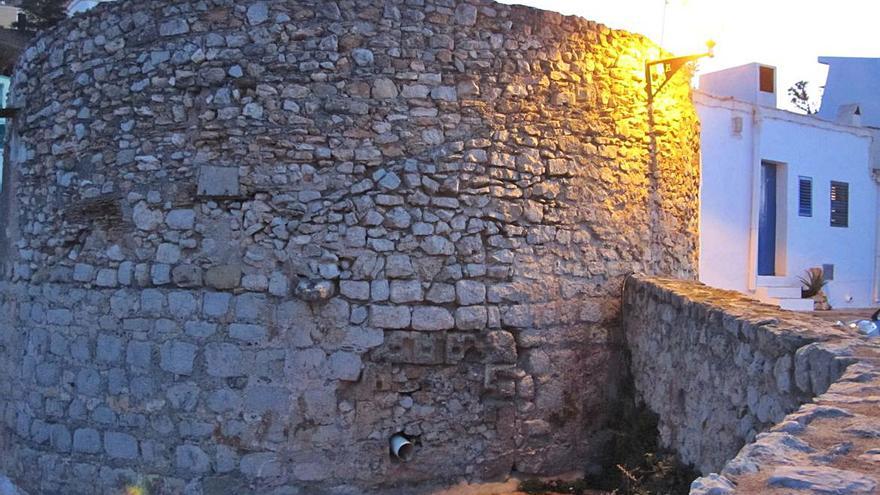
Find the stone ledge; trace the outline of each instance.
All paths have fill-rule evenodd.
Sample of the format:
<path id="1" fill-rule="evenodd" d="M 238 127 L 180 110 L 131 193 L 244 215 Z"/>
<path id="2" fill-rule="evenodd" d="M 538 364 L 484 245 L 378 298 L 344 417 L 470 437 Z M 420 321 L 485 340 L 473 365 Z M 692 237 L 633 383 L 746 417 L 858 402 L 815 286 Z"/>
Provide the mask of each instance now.
<path id="1" fill-rule="evenodd" d="M 736 292 L 714 289 L 696 282 L 642 277 L 633 277 L 627 281 L 624 317 L 629 339 L 630 320 L 634 314 L 650 318 L 651 308 L 669 306 L 693 322 L 707 322 L 707 332 L 734 332 L 741 342 L 754 344 L 763 351 L 786 351 L 794 348 L 794 389 L 808 395 L 801 405 L 742 447 L 734 458 L 725 463 L 719 474 L 713 473 L 693 481 L 690 494 L 769 493 L 790 493 L 793 489 L 810 493 L 875 493 L 880 487 L 880 367 L 880 345 L 863 337 L 852 335 L 815 317 L 788 312 L 756 302 Z M 634 309 L 633 303 L 640 300 L 650 301 L 643 308 Z M 661 320 L 674 321 L 676 315 L 660 313 Z M 757 381 L 765 375 L 757 374 L 750 381 Z M 784 396 L 784 387 L 778 387 L 777 392 Z M 703 397 L 704 401 L 712 403 L 712 397 Z M 703 433 L 690 431 L 685 434 Z"/>
<path id="2" fill-rule="evenodd" d="M 790 493 L 792 489 L 813 493 L 855 494 L 876 493 L 880 488 L 880 384 L 880 345 L 867 342 L 865 338 L 855 337 L 828 350 L 838 355 L 843 354 L 855 361 L 827 390 L 771 428 L 769 432 L 759 435 L 754 443 L 745 446 L 736 457 L 727 463 L 721 472 L 721 478 L 729 482 L 729 487 L 710 490 L 703 477 L 692 484 L 691 494 L 766 493 Z"/>

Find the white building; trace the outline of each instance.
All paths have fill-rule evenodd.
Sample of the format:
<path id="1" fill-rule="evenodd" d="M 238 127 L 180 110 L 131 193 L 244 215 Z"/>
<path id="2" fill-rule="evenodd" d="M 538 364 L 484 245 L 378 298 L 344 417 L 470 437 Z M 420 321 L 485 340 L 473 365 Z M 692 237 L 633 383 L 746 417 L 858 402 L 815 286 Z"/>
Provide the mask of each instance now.
<path id="1" fill-rule="evenodd" d="M 703 75 L 694 99 L 702 122 L 701 246 L 700 279 L 708 285 L 737 290 L 790 309 L 812 310 L 812 300 L 800 300 L 800 277 L 811 267 L 823 267 L 828 281 L 825 291 L 834 308 L 864 308 L 878 303 L 878 186 L 873 169 L 880 166 L 872 157 L 876 130 L 860 126 L 858 118 L 825 119 L 776 109 L 775 67 L 750 64 Z"/>

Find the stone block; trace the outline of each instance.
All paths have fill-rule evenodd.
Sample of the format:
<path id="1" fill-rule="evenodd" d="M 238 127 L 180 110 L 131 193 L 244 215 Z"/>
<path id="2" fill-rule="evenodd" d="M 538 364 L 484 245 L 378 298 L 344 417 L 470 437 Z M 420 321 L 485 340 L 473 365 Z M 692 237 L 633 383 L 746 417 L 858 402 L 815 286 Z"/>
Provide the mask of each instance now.
<path id="1" fill-rule="evenodd" d="M 337 418 L 337 402 L 334 390 L 329 388 L 319 388 L 306 391 L 303 395 L 303 400 L 305 407 L 305 417 L 319 424 L 330 424 Z"/>
<path id="2" fill-rule="evenodd" d="M 202 271 L 200 267 L 188 264 L 182 264 L 174 267 L 171 273 L 173 283 L 179 287 L 198 287 L 202 286 Z"/>
<path id="3" fill-rule="evenodd" d="M 158 247 L 156 253 L 155 261 L 159 263 L 174 264 L 180 260 L 181 254 L 180 248 L 177 245 L 169 243 L 161 243 Z"/>
<path id="4" fill-rule="evenodd" d="M 262 274 L 249 274 L 243 276 L 241 282 L 242 287 L 246 290 L 258 292 L 264 292 L 268 290 L 269 284 L 269 278 Z"/>
<path id="5" fill-rule="evenodd" d="M 473 5 L 465 3 L 461 3 L 456 7 L 454 14 L 454 19 L 456 24 L 464 26 L 472 26 L 476 24 L 478 15 L 477 8 Z"/>
<path id="6" fill-rule="evenodd" d="M 147 375 L 139 375 L 131 378 L 129 386 L 132 397 L 137 401 L 146 401 L 152 399 L 155 393 L 155 382 L 151 376 Z"/>
<path id="7" fill-rule="evenodd" d="M 130 341 L 127 346 L 126 361 L 129 367 L 137 371 L 143 371 L 147 370 L 151 367 L 152 359 L 152 346 L 149 342 L 139 341 Z"/>
<path id="8" fill-rule="evenodd" d="M 375 79 L 373 83 L 372 94 L 373 98 L 378 99 L 385 99 L 396 98 L 398 95 L 398 89 L 394 82 L 387 78 L 380 78 Z"/>
<path id="9" fill-rule="evenodd" d="M 137 229 L 149 232 L 154 231 L 163 220 L 162 212 L 151 208 L 149 206 L 146 202 L 142 201 L 135 205 L 132 211 L 132 220 Z"/>
<path id="10" fill-rule="evenodd" d="M 365 281 L 354 281 L 344 280 L 340 282 L 340 294 L 345 297 L 356 300 L 365 301 L 370 299 L 370 283 Z"/>
<path id="11" fill-rule="evenodd" d="M 290 289 L 290 282 L 286 275 L 281 272 L 276 271 L 270 276 L 268 284 L 268 292 L 272 295 L 279 297 L 285 297 L 289 295 Z"/>
<path id="12" fill-rule="evenodd" d="M 193 383 L 181 383 L 172 385 L 168 387 L 165 394 L 169 402 L 173 408 L 185 411 L 192 411 L 197 404 L 200 391 L 199 387 Z"/>
<path id="13" fill-rule="evenodd" d="M 456 309 L 455 318 L 455 328 L 459 330 L 480 330 L 486 328 L 488 316 L 487 308 L 484 306 L 465 306 Z"/>
<path id="14" fill-rule="evenodd" d="M 372 65 L 374 61 L 374 56 L 373 52 L 367 49 L 359 48 L 355 48 L 351 53 L 353 59 L 357 65 L 362 67 Z"/>
<path id="15" fill-rule="evenodd" d="M 767 481 L 767 487 L 775 489 L 788 489 L 820 494 L 864 494 L 873 493 L 878 485 L 878 479 L 859 472 L 818 465 L 816 466 L 777 466 L 773 468 Z"/>
<path id="16" fill-rule="evenodd" d="M 425 238 L 420 244 L 421 249 L 426 253 L 430 255 L 452 255 L 455 251 L 455 247 L 453 243 L 444 237 L 436 235 L 432 235 Z"/>
<path id="17" fill-rule="evenodd" d="M 390 286 L 390 298 L 393 303 L 421 302 L 424 298 L 421 282 L 417 280 L 392 280 Z"/>
<path id="18" fill-rule="evenodd" d="M 120 285 L 127 286 L 131 285 L 133 280 L 134 272 L 134 263 L 130 261 L 124 261 L 120 263 L 117 274 L 118 281 Z"/>
<path id="19" fill-rule="evenodd" d="M 215 455 L 214 468 L 217 473 L 225 473 L 233 471 L 239 465 L 239 456 L 233 448 L 223 445 L 218 445 L 215 450 Z"/>
<path id="20" fill-rule="evenodd" d="M 358 381 L 363 364 L 360 355 L 351 352 L 341 351 L 337 351 L 329 356 L 327 362 L 329 374 L 329 378 L 334 379 L 338 379 L 344 381 Z"/>
<path id="21" fill-rule="evenodd" d="M 202 165 L 199 170 L 197 192 L 198 196 L 215 198 L 232 197 L 236 197 L 240 195 L 240 184 L 239 171 L 238 167 L 227 167 L 206 165 Z"/>
<path id="22" fill-rule="evenodd" d="M 451 329 L 455 327 L 455 321 L 450 311 L 441 307 L 436 307 L 420 306 L 414 308 L 412 314 L 412 328 L 416 330 L 434 331 Z"/>
<path id="23" fill-rule="evenodd" d="M 112 458 L 127 459 L 136 459 L 139 453 L 138 448 L 138 442 L 133 436 L 126 433 L 116 432 L 106 432 L 104 435 L 104 448 L 108 456 Z"/>
<path id="24" fill-rule="evenodd" d="M 169 284 L 171 281 L 171 269 L 170 265 L 157 263 L 150 266 L 150 275 L 152 283 L 157 286 Z"/>
<path id="25" fill-rule="evenodd" d="M 511 333 L 501 330 L 489 332 L 486 337 L 485 344 L 485 356 L 486 362 L 493 363 L 503 363 L 516 364 L 518 356 L 515 338 Z"/>
<path id="26" fill-rule="evenodd" d="M 115 336 L 104 334 L 100 334 L 97 339 L 96 350 L 96 361 L 103 363 L 116 363 L 121 359 L 122 353 L 122 340 Z"/>
<path id="27" fill-rule="evenodd" d="M 118 274 L 117 269 L 103 268 L 98 271 L 95 283 L 98 287 L 110 288 L 118 286 Z"/>
<path id="28" fill-rule="evenodd" d="M 250 5 L 247 9 L 247 18 L 250 25 L 255 26 L 267 21 L 269 17 L 269 9 L 267 3 L 263 2 L 257 2 Z"/>
<path id="29" fill-rule="evenodd" d="M 466 280 L 461 280 L 456 283 L 456 294 L 457 300 L 460 305 L 466 306 L 482 304 L 486 301 L 486 286 L 481 282 Z"/>
<path id="30" fill-rule="evenodd" d="M 184 329 L 186 334 L 195 338 L 202 339 L 212 336 L 217 330 L 217 324 L 203 321 L 189 321 L 184 324 Z"/>
<path id="31" fill-rule="evenodd" d="M 100 374 L 96 370 L 89 368 L 83 368 L 77 373 L 76 380 L 76 389 L 78 393 L 89 396 L 95 397 L 100 394 L 102 382 Z"/>
<path id="32" fill-rule="evenodd" d="M 167 341 L 160 347 L 160 366 L 163 370 L 180 375 L 188 375 L 192 373 L 193 367 L 193 362 L 197 349 L 195 345 L 186 342 L 178 341 Z"/>
<path id="33" fill-rule="evenodd" d="M 239 286 L 241 280 L 242 272 L 241 266 L 236 264 L 230 264 L 211 267 L 205 272 L 204 281 L 207 286 L 213 288 L 220 290 L 224 290 L 233 289 Z"/>
<path id="34" fill-rule="evenodd" d="M 431 90 L 431 98 L 435 100 L 442 101 L 452 102 L 457 101 L 457 91 L 455 87 L 449 86 L 437 86 Z"/>
<path id="35" fill-rule="evenodd" d="M 265 326 L 250 324 L 236 324 L 229 324 L 229 334 L 231 338 L 253 345 L 264 344 L 268 338 L 268 332 Z"/>
<path id="36" fill-rule="evenodd" d="M 61 424 L 54 424 L 49 426 L 49 442 L 52 449 L 57 452 L 62 453 L 66 453 L 70 452 L 71 446 L 71 434 L 67 427 Z"/>
<path id="37" fill-rule="evenodd" d="M 73 316 L 70 310 L 62 308 L 58 309 L 51 309 L 46 312 L 46 320 L 48 324 L 52 325 L 56 325 L 63 326 L 70 325 L 73 321 Z"/>
<path id="38" fill-rule="evenodd" d="M 242 359 L 242 353 L 238 346 L 226 343 L 212 343 L 205 346 L 205 356 L 206 370 L 209 375 L 217 377 L 232 377 L 242 375 L 241 363 Z"/>
<path id="39" fill-rule="evenodd" d="M 371 282 L 370 295 L 370 299 L 375 302 L 380 302 L 388 300 L 390 294 L 389 283 L 387 280 L 376 280 Z"/>
<path id="40" fill-rule="evenodd" d="M 202 309 L 204 315 L 210 317 L 221 317 L 226 316 L 229 311 L 229 304 L 231 300 L 231 294 L 220 292 L 208 292 L 204 294 Z"/>
<path id="41" fill-rule="evenodd" d="M 141 293 L 140 303 L 142 314 L 150 316 L 159 316 L 162 314 L 166 299 L 164 294 L 162 291 L 155 289 L 144 289 Z"/>
<path id="42" fill-rule="evenodd" d="M 101 434 L 96 430 L 89 428 L 81 428 L 74 431 L 73 438 L 73 451 L 79 453 L 95 454 L 101 452 Z"/>
<path id="43" fill-rule="evenodd" d="M 693 481 L 690 487 L 690 495 L 733 495 L 736 491 L 736 487 L 726 477 L 713 473 L 707 476 L 699 478 Z"/>
<path id="44" fill-rule="evenodd" d="M 410 325 L 411 309 L 407 306 L 388 306 L 372 305 L 370 308 L 370 318 L 369 316 L 370 325 L 378 328 L 389 329 L 401 329 L 406 328 Z"/>
<path id="45" fill-rule="evenodd" d="M 205 473 L 209 471 L 211 466 L 210 459 L 206 453 L 200 447 L 193 445 L 179 445 L 175 451 L 175 467 L 180 470 L 197 473 Z"/>
<path id="46" fill-rule="evenodd" d="M 195 212 L 191 209 L 176 209 L 169 211 L 165 218 L 165 221 L 169 228 L 176 230 L 192 230 L 195 224 Z"/>
<path id="47" fill-rule="evenodd" d="M 127 377 L 124 370 L 120 368 L 112 368 L 107 373 L 108 391 L 110 394 L 117 395 L 129 392 L 128 391 L 128 384 Z"/>
<path id="48" fill-rule="evenodd" d="M 426 300 L 436 304 L 449 303 L 455 301 L 455 288 L 452 284 L 441 283 L 437 282 L 432 284 L 426 295 Z"/>
<path id="49" fill-rule="evenodd" d="M 159 25 L 159 34 L 162 36 L 172 36 L 184 34 L 189 32 L 189 26 L 186 20 L 182 18 L 175 18 L 164 22 Z"/>
<path id="50" fill-rule="evenodd" d="M 170 313 L 177 318 L 187 317 L 195 312 L 197 307 L 197 302 L 195 298 L 191 293 L 182 291 L 169 292 L 167 299 Z"/>
<path id="51" fill-rule="evenodd" d="M 419 84 L 412 84 L 410 85 L 404 85 L 401 93 L 404 98 L 410 98 L 423 99 L 427 98 L 430 93 L 430 89 L 428 86 Z"/>
<path id="52" fill-rule="evenodd" d="M 387 278 L 405 278 L 414 275 L 415 273 L 411 259 L 409 255 L 392 254 L 387 256 L 385 269 Z"/>
<path id="53" fill-rule="evenodd" d="M 36 368 L 36 380 L 38 385 L 49 387 L 54 386 L 58 383 L 60 372 L 59 366 L 55 363 L 39 363 Z"/>

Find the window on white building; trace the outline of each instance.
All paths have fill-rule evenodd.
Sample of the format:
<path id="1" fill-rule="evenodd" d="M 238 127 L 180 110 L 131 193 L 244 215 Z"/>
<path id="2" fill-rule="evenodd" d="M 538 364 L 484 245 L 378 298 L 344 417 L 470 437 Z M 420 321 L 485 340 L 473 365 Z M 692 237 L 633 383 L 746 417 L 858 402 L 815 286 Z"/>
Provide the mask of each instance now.
<path id="1" fill-rule="evenodd" d="M 761 92 L 771 93 L 775 93 L 775 71 L 773 67 L 759 66 L 759 88 Z"/>
<path id="2" fill-rule="evenodd" d="M 799 194 L 798 207 L 799 216 L 806 217 L 812 217 L 812 178 L 800 176 L 799 179 Z"/>
<path id="3" fill-rule="evenodd" d="M 848 227 L 848 183 L 843 182 L 831 181 L 830 198 L 831 206 L 830 225 L 833 227 Z"/>

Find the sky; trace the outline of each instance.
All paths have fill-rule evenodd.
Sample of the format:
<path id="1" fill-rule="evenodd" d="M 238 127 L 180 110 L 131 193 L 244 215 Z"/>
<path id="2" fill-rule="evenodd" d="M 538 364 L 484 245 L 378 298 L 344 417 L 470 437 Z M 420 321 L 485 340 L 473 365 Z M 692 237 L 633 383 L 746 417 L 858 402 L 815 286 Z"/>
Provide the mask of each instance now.
<path id="1" fill-rule="evenodd" d="M 880 14 L 880 1 L 876 0 L 499 0 L 508 4 L 522 4 L 566 14 L 575 14 L 611 27 L 643 33 L 677 55 L 704 52 L 706 39 L 716 41 L 715 58 L 700 60 L 698 74 L 753 62 L 759 62 L 777 67 L 777 84 L 778 104 L 781 108 L 792 109 L 786 90 L 799 80 L 808 80 L 808 90 L 817 102 L 827 74 L 827 67 L 817 62 L 818 56 L 880 57 L 880 38 L 877 25 Z"/>

